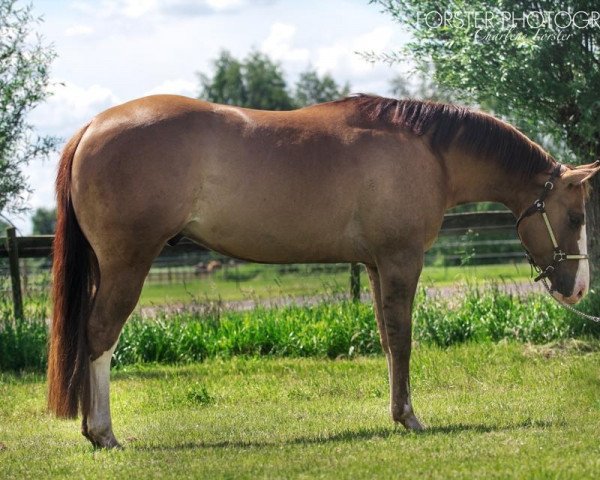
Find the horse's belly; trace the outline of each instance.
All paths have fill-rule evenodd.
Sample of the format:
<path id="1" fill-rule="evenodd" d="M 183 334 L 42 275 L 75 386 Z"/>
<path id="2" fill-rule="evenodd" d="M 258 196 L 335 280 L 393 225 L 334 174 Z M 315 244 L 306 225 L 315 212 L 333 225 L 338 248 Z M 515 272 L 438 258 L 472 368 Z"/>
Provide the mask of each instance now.
<path id="1" fill-rule="evenodd" d="M 308 220 L 300 214 L 286 218 L 276 215 L 271 216 L 253 215 L 246 211 L 232 211 L 218 216 L 205 212 L 203 216 L 198 216 L 187 225 L 183 232 L 188 237 L 216 251 L 233 257 L 265 263 L 297 263 L 351 261 L 357 260 L 357 240 L 352 236 L 351 228 L 340 222 L 322 217 Z"/>

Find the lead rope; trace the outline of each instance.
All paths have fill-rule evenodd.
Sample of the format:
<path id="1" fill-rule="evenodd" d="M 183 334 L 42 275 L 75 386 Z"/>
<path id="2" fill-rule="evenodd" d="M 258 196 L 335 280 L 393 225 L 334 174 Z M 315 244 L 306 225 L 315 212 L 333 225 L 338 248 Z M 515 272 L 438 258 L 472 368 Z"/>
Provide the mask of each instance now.
<path id="1" fill-rule="evenodd" d="M 564 303 L 559 300 L 554 296 L 552 291 L 547 282 L 546 278 L 542 278 L 541 281 L 544 286 L 548 292 L 551 298 L 555 301 L 561 306 L 567 310 L 578 315 L 579 316 L 587 319 L 600 324 L 600 317 L 590 315 L 586 313 L 580 311 L 576 309 L 570 305 Z"/>

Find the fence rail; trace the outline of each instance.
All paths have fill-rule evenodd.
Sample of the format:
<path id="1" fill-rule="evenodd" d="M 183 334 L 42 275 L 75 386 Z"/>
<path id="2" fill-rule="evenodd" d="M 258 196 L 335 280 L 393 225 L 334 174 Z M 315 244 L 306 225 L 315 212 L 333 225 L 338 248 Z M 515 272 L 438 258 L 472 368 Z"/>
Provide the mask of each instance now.
<path id="1" fill-rule="evenodd" d="M 515 246 L 519 244 L 514 235 L 515 218 L 509 211 L 490 211 L 469 213 L 447 214 L 444 219 L 440 233 L 440 237 L 467 235 L 471 232 L 495 232 L 503 234 L 512 234 L 513 238 L 500 240 L 466 241 L 467 240 L 447 242 L 441 247 L 456 248 L 467 243 L 471 246 L 486 246 L 490 247 Z M 0 258 L 9 258 L 9 263 L 15 318 L 23 318 L 22 294 L 19 266 L 19 259 L 38 258 L 51 258 L 53 235 L 47 235 L 17 237 L 14 228 L 9 228 L 6 233 L 6 238 L 0 240 Z M 184 237 L 178 244 L 173 246 L 165 245 L 159 257 L 170 257 L 186 253 L 209 252 L 210 250 Z M 360 298 L 360 270 L 356 264 L 351 264 L 350 269 L 350 280 L 349 287 L 352 298 L 356 299 Z M 506 260 L 512 260 L 523 257 L 523 253 L 515 252 L 480 253 L 471 255 L 471 258 L 483 260 L 496 258 Z M 459 260 L 461 255 L 445 255 L 446 259 Z"/>

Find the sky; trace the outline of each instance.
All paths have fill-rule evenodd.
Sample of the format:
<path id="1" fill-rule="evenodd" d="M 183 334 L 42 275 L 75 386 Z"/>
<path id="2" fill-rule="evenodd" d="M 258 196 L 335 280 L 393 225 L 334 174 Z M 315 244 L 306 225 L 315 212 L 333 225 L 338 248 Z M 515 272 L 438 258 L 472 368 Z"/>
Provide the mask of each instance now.
<path id="1" fill-rule="evenodd" d="M 365 92 L 386 95 L 390 93 L 390 80 L 399 73 L 401 67 L 390 67 L 384 64 L 372 65 L 358 55 L 357 51 L 396 51 L 408 38 L 397 23 L 364 0 L 33 0 L 34 13 L 44 19 L 35 29 L 43 36 L 45 44 L 51 44 L 58 55 L 52 65 L 52 96 L 31 113 L 30 120 L 38 133 L 56 135 L 65 141 L 96 114 L 114 105 L 149 94 L 168 93 L 196 96 L 198 92 L 197 72 L 211 74 L 213 61 L 224 48 L 240 59 L 253 49 L 260 50 L 281 64 L 289 84 L 293 84 L 300 73 L 310 66 L 322 74 L 329 73 L 341 84 L 349 81 L 352 92 Z M 53 186 L 58 156 L 57 152 L 48 160 L 31 162 L 25 171 L 33 191 L 27 203 L 32 209 L 55 206 Z M 24 235 L 31 232 L 30 214 L 8 217 Z"/>

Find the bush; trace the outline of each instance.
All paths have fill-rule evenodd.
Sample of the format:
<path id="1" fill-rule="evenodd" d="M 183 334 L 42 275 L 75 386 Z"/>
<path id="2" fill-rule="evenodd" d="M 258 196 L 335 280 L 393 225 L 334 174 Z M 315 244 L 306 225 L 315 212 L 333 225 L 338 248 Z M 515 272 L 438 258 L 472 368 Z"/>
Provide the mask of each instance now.
<path id="1" fill-rule="evenodd" d="M 113 360 L 115 365 L 145 362 L 178 363 L 201 361 L 207 357 L 243 355 L 335 357 L 377 354 L 381 351 L 372 305 L 331 299 L 312 306 L 288 306 L 276 308 L 258 308 L 248 311 L 223 310 L 219 305 L 210 305 L 202 311 L 160 312 L 151 320 L 134 314 L 124 329 Z M 413 336 L 415 341 L 444 347 L 463 342 L 496 342 L 502 340 L 541 343 L 576 337 L 600 336 L 600 325 L 573 315 L 545 295 L 530 295 L 525 299 L 506 293 L 496 286 L 483 288 L 470 285 L 448 299 L 437 294 L 428 296 L 423 288 L 415 300 Z M 10 304 L 0 302 L 0 370 L 44 369 L 46 361 L 46 312 L 42 309 L 29 309 L 29 320 L 16 323 L 10 316 Z M 600 297 L 592 294 L 580 308 L 591 313 L 600 311 Z"/>

